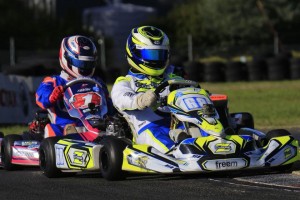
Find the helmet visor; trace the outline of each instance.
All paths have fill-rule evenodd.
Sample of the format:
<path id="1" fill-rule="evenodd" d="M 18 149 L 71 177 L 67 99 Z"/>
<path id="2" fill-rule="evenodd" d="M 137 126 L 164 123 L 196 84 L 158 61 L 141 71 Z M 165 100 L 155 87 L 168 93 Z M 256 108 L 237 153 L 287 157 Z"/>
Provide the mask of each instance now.
<path id="1" fill-rule="evenodd" d="M 69 58 L 69 64 L 71 64 L 71 65 L 81 69 L 83 70 L 86 69 L 91 69 L 95 68 L 96 64 L 96 61 L 85 61 L 70 57 Z"/>
<path id="2" fill-rule="evenodd" d="M 163 61 L 167 60 L 169 55 L 169 51 L 166 49 L 137 49 L 137 55 L 143 59 L 143 60 L 150 61 Z"/>

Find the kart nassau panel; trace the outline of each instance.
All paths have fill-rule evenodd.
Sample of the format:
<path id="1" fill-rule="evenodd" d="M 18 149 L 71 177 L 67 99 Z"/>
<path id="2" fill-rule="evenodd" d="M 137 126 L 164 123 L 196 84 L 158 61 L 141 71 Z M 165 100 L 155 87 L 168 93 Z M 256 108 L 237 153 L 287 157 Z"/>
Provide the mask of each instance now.
<path id="1" fill-rule="evenodd" d="M 249 136 L 230 135 L 223 139 L 212 136 L 197 138 L 190 138 L 185 140 L 179 145 L 173 153 L 174 157 L 163 154 L 151 147 L 146 145 L 135 145 L 129 146 L 124 150 L 123 157 L 123 162 L 122 169 L 127 171 L 142 172 L 158 172 L 163 173 L 186 172 L 201 172 L 235 170 L 269 167 L 283 165 L 295 162 L 299 159 L 299 154 L 297 150 L 298 146 L 298 142 L 293 137 L 289 136 L 276 137 L 270 140 L 268 144 L 262 148 L 257 148 L 253 139 Z"/>
<path id="2" fill-rule="evenodd" d="M 83 124 L 89 131 L 83 134 L 83 138 L 88 141 L 93 141 L 98 135 L 99 131 L 97 128 L 93 128 L 89 121 L 89 120 L 94 119 L 102 119 L 106 115 L 108 111 L 107 104 L 104 92 L 99 86 L 94 84 L 88 83 L 81 84 L 80 82 L 70 87 L 64 92 L 64 103 L 71 117 L 80 119 Z M 91 107 L 90 109 L 88 105 L 91 103 L 93 103 L 95 107 L 94 111 L 91 111 Z"/>
<path id="3" fill-rule="evenodd" d="M 21 140 L 19 141 L 15 141 L 13 146 L 12 147 L 12 158 L 11 163 L 14 164 L 19 165 L 23 165 L 38 166 L 39 164 L 39 154 L 38 150 L 41 142 L 29 140 Z"/>
<path id="4" fill-rule="evenodd" d="M 92 170 L 99 169 L 99 155 L 100 149 L 102 145 L 77 140 L 63 139 L 58 141 L 55 145 L 56 165 L 57 168 L 64 170 Z"/>

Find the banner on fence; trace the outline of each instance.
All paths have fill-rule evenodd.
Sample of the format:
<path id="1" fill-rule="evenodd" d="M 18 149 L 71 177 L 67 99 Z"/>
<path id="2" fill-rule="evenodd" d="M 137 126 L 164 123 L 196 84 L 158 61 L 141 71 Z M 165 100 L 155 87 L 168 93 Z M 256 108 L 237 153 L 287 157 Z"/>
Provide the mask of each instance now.
<path id="1" fill-rule="evenodd" d="M 36 110 L 38 109 L 35 102 L 35 92 L 43 77 L 26 77 L 14 75 L 5 75 L 0 73 L 0 124 L 26 124 L 34 118 Z"/>

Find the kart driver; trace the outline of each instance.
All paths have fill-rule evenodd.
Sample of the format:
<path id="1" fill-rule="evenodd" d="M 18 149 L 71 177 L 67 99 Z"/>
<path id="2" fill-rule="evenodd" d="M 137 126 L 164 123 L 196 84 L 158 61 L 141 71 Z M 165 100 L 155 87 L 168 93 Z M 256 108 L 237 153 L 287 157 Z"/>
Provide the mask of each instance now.
<path id="1" fill-rule="evenodd" d="M 82 77 L 91 77 L 97 80 L 102 86 L 107 96 L 108 111 L 111 112 L 113 107 L 107 88 L 107 87 L 100 78 L 93 76 L 95 70 L 97 57 L 97 50 L 93 42 L 88 37 L 77 35 L 67 37 L 62 40 L 59 55 L 60 66 L 62 69 L 60 75 L 46 76 L 36 91 L 36 103 L 40 108 L 48 110 L 49 116 L 51 123 L 47 124 L 45 128 L 44 137 L 60 136 L 64 136 L 64 129 L 67 124 L 71 124 L 75 126 L 78 131 L 80 126 L 83 130 L 79 132 L 83 132 L 84 128 L 81 122 L 69 116 L 63 102 L 63 86 L 69 81 L 75 78 Z M 80 136 L 76 134 L 78 138 Z"/>
<path id="2" fill-rule="evenodd" d="M 177 78 L 182 78 L 175 75 L 174 72 L 175 66 L 169 65 L 170 53 L 169 40 L 166 34 L 161 30 L 155 27 L 149 26 L 142 26 L 134 29 L 133 28 L 127 40 L 126 47 L 126 57 L 130 68 L 127 75 L 119 77 L 115 82 L 112 89 L 111 94 L 114 106 L 119 110 L 130 124 L 133 134 L 133 140 L 138 144 L 146 144 L 150 145 L 164 153 L 168 152 L 174 145 L 174 141 L 170 139 L 169 133 L 170 129 L 170 121 L 158 113 L 154 108 L 158 98 L 155 94 L 154 91 L 158 85 L 167 80 Z M 165 96 L 169 93 L 169 89 L 167 87 L 159 96 Z M 161 111 L 166 111 L 164 107 Z"/>

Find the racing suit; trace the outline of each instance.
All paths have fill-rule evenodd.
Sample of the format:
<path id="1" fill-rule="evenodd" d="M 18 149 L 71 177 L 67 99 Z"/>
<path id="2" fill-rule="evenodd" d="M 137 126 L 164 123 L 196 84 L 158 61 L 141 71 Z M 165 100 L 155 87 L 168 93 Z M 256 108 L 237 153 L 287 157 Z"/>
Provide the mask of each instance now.
<path id="1" fill-rule="evenodd" d="M 155 109 L 149 107 L 142 110 L 137 110 L 136 104 L 137 96 L 140 95 L 148 90 L 155 90 L 158 85 L 165 81 L 170 79 L 181 78 L 175 75 L 173 66 L 169 66 L 161 77 L 154 77 L 139 73 L 133 73 L 130 69 L 126 77 L 122 76 L 117 79 L 114 84 L 111 93 L 112 100 L 114 105 L 121 113 L 127 121 L 132 129 L 133 135 L 133 140 L 138 144 L 147 144 L 152 146 L 160 151 L 164 153 L 168 152 L 174 145 L 174 141 L 170 139 L 169 135 L 170 127 L 170 119 L 165 117 L 160 114 L 168 112 L 168 107 L 161 107 L 155 110 Z M 169 88 L 167 88 L 159 95 L 163 97 L 169 94 Z M 161 112 L 156 112 L 159 110 Z"/>
<path id="2" fill-rule="evenodd" d="M 39 107 L 43 109 L 47 109 L 49 114 L 48 115 L 51 123 L 47 124 L 45 128 L 44 137 L 63 136 L 64 134 L 64 128 L 67 124 L 71 124 L 75 126 L 79 130 L 84 131 L 84 127 L 80 120 L 70 117 L 64 105 L 63 100 L 58 101 L 53 104 L 50 104 L 49 97 L 56 86 L 64 86 L 69 81 L 73 79 L 65 72 L 62 70 L 60 75 L 56 75 L 49 77 L 45 77 L 44 79 L 38 88 L 36 92 L 36 103 Z M 97 80 L 101 84 L 105 94 L 107 98 L 108 111 L 108 115 L 112 114 L 114 109 L 106 86 L 101 79 L 96 77 L 91 77 Z M 73 138 L 76 139 L 82 139 L 87 140 L 81 135 L 75 134 Z"/>

